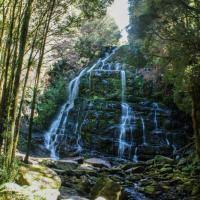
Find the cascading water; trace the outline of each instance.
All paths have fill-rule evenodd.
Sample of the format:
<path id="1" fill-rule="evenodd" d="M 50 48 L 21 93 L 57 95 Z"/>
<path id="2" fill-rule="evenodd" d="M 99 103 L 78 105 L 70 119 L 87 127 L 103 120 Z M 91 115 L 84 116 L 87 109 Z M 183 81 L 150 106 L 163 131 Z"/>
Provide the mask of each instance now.
<path id="1" fill-rule="evenodd" d="M 75 155 L 80 152 L 90 150 L 94 150 L 99 153 L 111 154 L 119 157 L 136 161 L 148 158 L 154 155 L 148 155 L 148 146 L 152 146 L 157 154 L 157 147 L 164 145 L 168 148 L 176 151 L 175 144 L 163 136 L 163 117 L 168 116 L 166 111 L 156 103 L 152 103 L 147 101 L 143 101 L 139 102 L 135 101 L 135 90 L 131 90 L 134 82 L 135 73 L 125 69 L 123 65 L 119 63 L 114 63 L 108 62 L 110 57 L 118 50 L 116 48 L 112 53 L 107 54 L 105 58 L 98 60 L 93 66 L 84 69 L 69 83 L 68 92 L 68 98 L 66 102 L 62 107 L 58 115 L 45 135 L 45 142 L 46 148 L 50 151 L 52 159 L 59 159 L 59 154 L 68 155 L 68 153 Z M 112 90 L 114 95 L 112 97 Z"/>
<path id="2" fill-rule="evenodd" d="M 59 114 L 51 125 L 49 129 L 46 133 L 45 136 L 45 144 L 46 148 L 50 151 L 51 158 L 55 160 L 59 158 L 58 154 L 59 144 L 63 139 L 65 136 L 65 125 L 68 119 L 69 112 L 73 109 L 74 105 L 74 102 L 77 97 L 79 92 L 80 80 L 85 74 L 89 74 L 91 80 L 91 73 L 101 62 L 104 66 L 106 62 L 117 50 L 117 48 L 115 48 L 110 55 L 108 53 L 104 59 L 99 59 L 90 69 L 86 68 L 81 71 L 78 76 L 75 77 L 70 83 L 68 89 L 68 98 L 67 102 L 63 105 Z M 77 145 L 79 149 L 81 149 L 80 142 L 80 135 L 78 135 L 77 140 Z M 77 130 L 78 128 L 78 123 L 76 126 Z"/>
<path id="3" fill-rule="evenodd" d="M 134 124 L 135 123 L 134 118 L 133 112 L 131 108 L 128 103 L 127 104 L 125 100 L 126 86 L 126 74 L 124 70 L 121 70 L 121 99 L 122 97 L 121 104 L 122 112 L 121 119 L 120 130 L 119 139 L 118 154 L 121 159 L 124 155 L 126 149 L 128 149 L 129 153 L 129 157 L 130 155 L 131 150 L 133 143 L 133 141 L 127 141 L 126 134 L 127 131 L 130 131 L 132 135 L 133 134 Z M 117 65 L 117 68 L 119 68 L 119 65 Z"/>
<path id="4" fill-rule="evenodd" d="M 143 145 L 147 145 L 146 139 L 145 126 L 144 118 L 142 116 L 140 117 L 142 125 L 143 139 Z"/>
<path id="5" fill-rule="evenodd" d="M 158 108 L 159 108 L 157 103 L 153 103 L 152 106 L 153 104 L 154 118 L 154 127 L 156 131 L 158 128 L 157 114 Z"/>
<path id="6" fill-rule="evenodd" d="M 56 134 L 58 130 L 58 128 L 61 122 L 64 111 L 67 104 L 66 102 L 61 108 L 61 109 L 58 115 L 51 125 L 48 132 L 45 135 L 45 144 L 46 148 L 50 151 L 51 158 L 54 159 L 58 159 L 57 155 L 56 154 L 56 148 L 57 144 L 56 143 L 57 139 L 57 135 Z"/>
<path id="7" fill-rule="evenodd" d="M 138 147 L 135 147 L 135 152 L 134 153 L 133 160 L 134 162 L 138 162 L 138 153 L 137 155 L 138 151 Z"/>

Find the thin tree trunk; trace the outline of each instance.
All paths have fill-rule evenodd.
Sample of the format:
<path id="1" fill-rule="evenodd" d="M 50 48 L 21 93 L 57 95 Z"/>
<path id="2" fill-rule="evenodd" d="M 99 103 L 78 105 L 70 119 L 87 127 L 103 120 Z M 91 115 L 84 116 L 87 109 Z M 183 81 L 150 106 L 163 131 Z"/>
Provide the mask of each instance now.
<path id="1" fill-rule="evenodd" d="M 21 72 L 24 56 L 25 49 L 27 40 L 28 31 L 30 18 L 31 16 L 31 12 L 33 0 L 28 0 L 27 4 L 26 2 L 26 7 L 22 21 L 22 26 L 20 31 L 21 33 L 19 43 L 19 50 L 17 62 L 16 67 L 17 68 L 16 71 L 14 84 L 13 93 L 13 97 L 10 107 L 11 105 L 10 118 L 10 126 L 11 128 L 9 137 L 9 141 L 8 145 L 9 147 L 7 152 L 6 153 L 6 159 L 5 164 L 8 169 L 12 164 L 12 155 L 14 140 L 15 123 L 16 117 L 19 91 L 20 84 Z"/>
<path id="2" fill-rule="evenodd" d="M 32 133 L 33 123 L 35 108 L 37 96 L 38 87 L 39 85 L 40 75 L 43 59 L 44 55 L 45 47 L 47 36 L 49 30 L 49 26 L 51 21 L 51 19 L 53 12 L 56 0 L 53 0 L 52 5 L 50 7 L 50 13 L 47 19 L 47 24 L 45 25 L 44 32 L 44 36 L 40 53 L 37 69 L 35 81 L 35 85 L 34 87 L 32 103 L 31 108 L 31 113 L 29 125 L 28 140 L 27 146 L 27 150 L 26 155 L 24 161 L 26 163 L 28 163 L 31 147 Z"/>

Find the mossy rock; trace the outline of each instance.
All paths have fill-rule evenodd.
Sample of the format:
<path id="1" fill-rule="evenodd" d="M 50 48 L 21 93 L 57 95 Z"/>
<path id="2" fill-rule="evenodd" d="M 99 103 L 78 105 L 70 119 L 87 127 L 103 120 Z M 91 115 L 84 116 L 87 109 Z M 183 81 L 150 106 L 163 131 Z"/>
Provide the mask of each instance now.
<path id="1" fill-rule="evenodd" d="M 154 160 L 154 163 L 161 164 L 171 164 L 169 165 L 174 164 L 174 160 L 168 157 L 162 156 L 163 155 L 159 155 L 155 156 L 153 160 Z"/>
<path id="2" fill-rule="evenodd" d="M 101 178 L 99 179 L 98 179 L 96 184 L 93 188 L 91 194 L 91 200 L 94 200 L 100 197 L 104 198 L 106 200 L 123 200 L 123 194 L 122 187 L 117 183 L 108 178 Z"/>
<path id="3" fill-rule="evenodd" d="M 2 185 L 0 189 L 0 200 L 57 200 L 60 194 L 59 190 L 57 189 L 50 189 L 38 190 L 38 188 L 30 187 L 32 186 L 24 187 L 23 187 L 15 183 L 7 183 L 3 185 Z"/>
<path id="4" fill-rule="evenodd" d="M 59 176 L 52 170 L 45 166 L 37 165 L 26 165 L 19 168 L 19 176 L 17 180 L 15 181 L 20 185 L 24 185 L 37 187 L 39 189 L 59 189 L 61 185 L 61 180 Z"/>
<path id="5" fill-rule="evenodd" d="M 156 192 L 156 186 L 152 185 L 148 185 L 144 187 L 144 193 L 151 195 L 154 195 Z"/>
<path id="6" fill-rule="evenodd" d="M 173 171 L 174 170 L 170 167 L 164 167 L 160 169 L 160 173 L 164 174 L 168 173 L 172 173 Z"/>
<path id="7" fill-rule="evenodd" d="M 22 187 L 18 185 L 15 183 L 7 183 L 3 185 L 2 185 L 0 189 L 0 200 L 14 200 L 12 199 L 19 200 L 29 200 L 33 199 L 33 196 L 31 192 L 27 191 Z"/>

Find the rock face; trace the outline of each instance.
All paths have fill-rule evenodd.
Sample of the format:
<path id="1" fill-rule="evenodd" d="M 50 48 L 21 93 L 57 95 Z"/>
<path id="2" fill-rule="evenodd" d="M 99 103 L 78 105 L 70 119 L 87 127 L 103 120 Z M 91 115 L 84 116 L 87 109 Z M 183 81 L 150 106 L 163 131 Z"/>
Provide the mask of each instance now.
<path id="1" fill-rule="evenodd" d="M 168 109 L 166 106 L 153 100 L 151 95 L 153 87 L 151 88 L 152 82 L 145 83 L 141 74 L 119 63 L 111 63 L 103 61 L 97 62 L 92 70 L 83 69 L 77 77 L 70 82 L 69 95 L 69 99 L 62 108 L 58 118 L 55 121 L 57 126 L 52 128 L 55 133 L 48 135 L 52 140 L 49 144 L 52 156 L 65 157 L 77 154 L 83 151 L 92 154 L 90 152 L 133 160 L 146 160 L 151 159 L 158 154 L 166 156 L 173 156 L 177 149 L 183 146 L 187 143 L 187 137 L 183 128 L 183 124 L 176 119 L 173 119 L 173 110 Z M 143 85 L 149 85 L 147 93 Z"/>
<path id="2" fill-rule="evenodd" d="M 19 176 L 16 182 L 18 183 L 7 183 L 0 187 L 0 200 L 57 200 L 60 194 L 59 189 L 61 185 L 61 181 L 57 174 L 52 170 L 44 166 L 36 165 L 27 165 L 19 168 Z"/>

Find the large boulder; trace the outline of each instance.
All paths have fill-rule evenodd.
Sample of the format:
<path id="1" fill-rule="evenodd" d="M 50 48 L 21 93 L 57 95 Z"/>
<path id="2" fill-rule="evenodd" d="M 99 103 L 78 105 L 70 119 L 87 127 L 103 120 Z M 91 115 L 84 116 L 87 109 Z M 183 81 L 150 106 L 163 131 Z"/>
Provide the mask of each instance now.
<path id="1" fill-rule="evenodd" d="M 93 188 L 91 194 L 91 200 L 110 200 L 121 200 L 125 199 L 122 197 L 124 196 L 123 194 L 122 187 L 117 183 L 108 178 L 100 178 L 97 182 L 95 186 Z"/>
<path id="2" fill-rule="evenodd" d="M 57 189 L 47 189 L 35 190 L 35 188 L 30 186 L 26 187 L 21 186 L 15 183 L 7 183 L 3 185 L 2 185 L 0 189 L 0 200 L 57 200 L 60 194 L 59 190 Z"/>
<path id="3" fill-rule="evenodd" d="M 57 160 L 59 161 L 55 161 L 55 163 L 54 163 L 56 168 L 63 170 L 73 170 L 77 168 L 78 166 L 78 162 L 73 160 Z"/>
<path id="4" fill-rule="evenodd" d="M 13 183 L 7 183 L 3 185 L 2 185 L 0 189 L 0 200 L 14 200 L 12 199 L 19 200 L 34 200 L 33 194 L 29 191 L 24 189 L 23 187 L 18 185 L 19 184 Z"/>
<path id="5" fill-rule="evenodd" d="M 59 176 L 52 170 L 47 167 L 39 165 L 27 165 L 19 168 L 19 176 L 17 180 L 16 180 L 19 185 L 24 185 L 31 186 L 35 188 L 42 189 L 59 189 L 61 185 L 61 180 Z"/>

